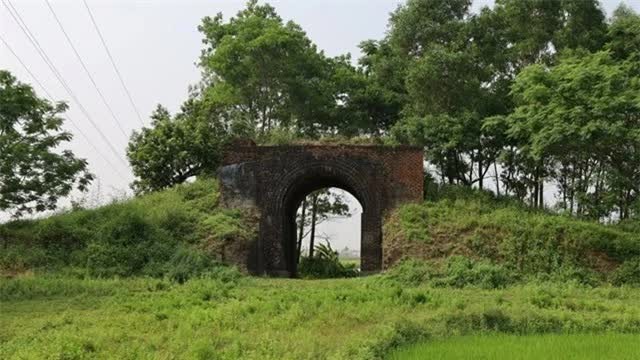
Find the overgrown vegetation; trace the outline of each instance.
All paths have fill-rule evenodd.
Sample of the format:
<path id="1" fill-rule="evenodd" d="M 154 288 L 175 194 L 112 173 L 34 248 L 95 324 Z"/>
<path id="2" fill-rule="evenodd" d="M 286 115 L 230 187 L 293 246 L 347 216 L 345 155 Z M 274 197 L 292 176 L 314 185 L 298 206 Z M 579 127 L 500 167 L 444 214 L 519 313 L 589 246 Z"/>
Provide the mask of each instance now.
<path id="1" fill-rule="evenodd" d="M 165 191 L 153 193 L 122 202 L 118 202 L 96 209 L 76 209 L 40 220 L 20 221 L 11 222 L 0 226 L 1 245 L 3 250 L 0 254 L 0 272 L 9 275 L 31 270 L 50 272 L 68 271 L 78 276 L 105 277 L 142 275 L 156 277 L 167 277 L 180 281 L 203 274 L 214 269 L 229 258 L 253 237 L 253 226 L 248 223 L 250 216 L 235 210 L 225 210 L 218 206 L 218 183 L 213 180 L 201 179 L 193 183 L 180 185 Z"/>
<path id="2" fill-rule="evenodd" d="M 358 276 L 359 272 L 355 263 L 344 263 L 339 259 L 338 252 L 331 248 L 330 243 L 318 244 L 315 247 L 315 257 L 306 256 L 302 256 L 298 265 L 298 276 L 305 278 L 341 278 Z"/>
<path id="3" fill-rule="evenodd" d="M 610 281 L 616 284 L 638 283 L 638 257 L 640 253 L 640 234 L 630 222 L 625 225 L 604 225 L 542 211 L 528 209 L 516 201 L 505 198 L 495 198 L 490 193 L 470 190 L 460 187 L 446 187 L 433 192 L 431 199 L 423 203 L 403 206 L 389 220 L 385 226 L 385 262 L 392 263 L 399 261 L 405 254 L 429 262 L 424 269 L 412 263 L 405 264 L 398 269 L 410 269 L 409 280 L 422 279 L 456 286 L 460 284 L 471 283 L 483 286 L 502 286 L 518 279 L 552 279 L 560 281 L 573 280 L 588 284 L 595 284 L 601 281 Z"/>

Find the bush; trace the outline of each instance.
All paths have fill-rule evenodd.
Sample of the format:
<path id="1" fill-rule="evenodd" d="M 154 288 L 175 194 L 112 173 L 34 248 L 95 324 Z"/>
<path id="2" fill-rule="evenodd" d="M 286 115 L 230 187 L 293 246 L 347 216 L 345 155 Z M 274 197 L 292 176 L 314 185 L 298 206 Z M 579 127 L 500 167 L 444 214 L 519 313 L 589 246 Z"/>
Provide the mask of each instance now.
<path id="1" fill-rule="evenodd" d="M 176 248 L 176 242 L 165 231 L 148 220 L 144 218 L 144 209 L 135 207 L 128 207 L 123 209 L 104 223 L 99 230 L 96 238 L 90 242 L 86 250 L 87 262 L 86 266 L 90 274 L 103 277 L 118 276 L 128 276 L 144 274 L 159 276 L 157 264 L 167 262 Z"/>
<path id="2" fill-rule="evenodd" d="M 581 285 L 596 286 L 601 282 L 597 273 L 589 269 L 582 267 L 578 267 L 570 265 L 566 265 L 557 269 L 551 273 L 545 273 L 537 274 L 536 279 L 548 282 L 565 283 L 576 283 Z"/>
<path id="3" fill-rule="evenodd" d="M 357 276 L 358 272 L 354 264 L 343 264 L 339 261 L 331 260 L 332 259 L 302 257 L 298 266 L 298 275 L 303 278 L 314 278 L 318 279 L 323 278 L 330 278 L 353 277 Z"/>
<path id="4" fill-rule="evenodd" d="M 613 284 L 618 285 L 627 285 L 640 286 L 640 257 L 637 257 L 626 261 L 615 270 L 611 275 L 611 280 Z"/>
<path id="5" fill-rule="evenodd" d="M 9 274 L 25 272 L 33 267 L 43 267 L 53 261 L 51 258 L 43 248 L 32 248 L 24 244 L 13 245 L 8 246 L 0 251 L 0 274 L 5 273 Z"/>
<path id="6" fill-rule="evenodd" d="M 406 286 L 418 286 L 427 283 L 435 275 L 430 265 L 426 262 L 413 259 L 406 259 L 395 266 L 385 273 L 384 278 L 395 281 Z"/>
<path id="7" fill-rule="evenodd" d="M 483 261 L 477 261 L 461 256 L 452 256 L 446 260 L 444 276 L 434 281 L 434 284 L 438 286 L 448 286 L 461 288 L 467 286 L 478 286 L 482 288 L 489 289 L 503 288 L 513 282 L 512 277 L 506 269 L 502 266 Z"/>
<path id="8" fill-rule="evenodd" d="M 516 277 L 510 273 L 507 269 L 500 265 L 493 264 L 486 261 L 478 261 L 461 256 L 453 256 L 446 259 L 443 265 L 438 266 L 429 262 L 412 259 L 408 259 L 395 266 L 383 275 L 383 279 L 394 281 L 405 286 L 417 286 L 425 284 L 430 284 L 437 287 L 452 287 L 461 288 L 469 286 L 475 286 L 487 289 L 503 288 L 514 282 Z"/>
<path id="9" fill-rule="evenodd" d="M 192 248 L 181 246 L 173 255 L 171 259 L 166 266 L 166 273 L 168 278 L 179 283 L 183 283 L 192 278 L 200 276 L 213 268 L 220 265 L 207 255 L 200 251 Z"/>
<path id="10" fill-rule="evenodd" d="M 325 244 L 318 244 L 315 248 L 316 256 L 312 258 L 308 257 L 302 257 L 298 265 L 298 276 L 305 278 L 329 278 L 352 277 L 357 276 L 359 272 L 355 264 L 344 264 L 339 260 L 338 253 L 332 249 L 329 243 Z"/>

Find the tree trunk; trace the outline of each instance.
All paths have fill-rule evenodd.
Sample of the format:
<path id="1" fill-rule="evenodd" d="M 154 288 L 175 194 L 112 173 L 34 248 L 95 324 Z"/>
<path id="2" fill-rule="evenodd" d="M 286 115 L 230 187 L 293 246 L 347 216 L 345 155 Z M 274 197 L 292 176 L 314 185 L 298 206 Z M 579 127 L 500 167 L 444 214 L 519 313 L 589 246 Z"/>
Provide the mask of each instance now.
<path id="1" fill-rule="evenodd" d="M 494 168 L 496 187 L 496 193 L 499 198 L 500 194 L 500 179 L 497 167 L 497 162 L 498 161 L 494 162 Z"/>
<path id="2" fill-rule="evenodd" d="M 315 232 L 316 228 L 317 210 L 317 195 L 313 195 L 312 206 L 312 216 L 311 225 L 309 254 L 309 258 L 313 258 L 314 250 Z"/>
<path id="3" fill-rule="evenodd" d="M 570 182 L 571 184 L 569 188 L 570 209 L 570 214 L 574 216 L 574 212 L 575 192 L 575 174 L 573 171 L 572 173 Z"/>
<path id="4" fill-rule="evenodd" d="M 542 179 L 540 180 L 539 189 L 539 208 L 543 209 L 544 207 L 544 179 Z"/>
<path id="5" fill-rule="evenodd" d="M 483 161 L 481 156 L 480 155 L 478 162 L 478 169 L 479 185 L 479 189 L 482 190 L 483 188 L 483 182 L 484 178 L 483 169 Z"/>
<path id="6" fill-rule="evenodd" d="M 301 253 L 301 249 L 302 241 L 304 234 L 304 225 L 305 220 L 307 203 L 306 202 L 306 197 L 302 202 L 301 219 L 299 227 L 299 232 L 296 251 L 296 263 L 299 263 L 299 261 Z"/>
<path id="7" fill-rule="evenodd" d="M 538 197 L 539 187 L 539 174 L 537 166 L 534 171 L 534 175 L 533 188 L 534 186 L 533 193 L 531 199 L 532 200 L 530 203 L 533 208 L 537 208 L 538 207 L 538 203 L 539 195 Z"/>

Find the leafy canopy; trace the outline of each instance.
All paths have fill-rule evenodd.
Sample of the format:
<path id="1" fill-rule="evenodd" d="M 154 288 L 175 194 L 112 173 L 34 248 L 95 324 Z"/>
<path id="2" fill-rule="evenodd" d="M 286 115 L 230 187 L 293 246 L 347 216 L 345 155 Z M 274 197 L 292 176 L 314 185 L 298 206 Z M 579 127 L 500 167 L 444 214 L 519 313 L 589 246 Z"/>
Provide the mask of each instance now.
<path id="1" fill-rule="evenodd" d="M 172 117 L 166 108 L 159 105 L 153 113 L 151 126 L 133 134 L 129 143 L 127 154 L 134 173 L 138 179 L 133 183 L 133 187 L 136 192 L 147 192 L 166 188 L 184 182 L 189 178 L 197 175 L 211 173 L 215 170 L 221 159 L 223 147 L 228 137 L 226 128 L 217 115 L 207 110 L 199 99 L 192 98 L 183 105 L 181 112 Z"/>
<path id="2" fill-rule="evenodd" d="M 67 105 L 63 103 L 52 104 L 46 100 L 39 98 L 30 86 L 20 83 L 8 71 L 0 70 L 0 211 L 10 210 L 17 218 L 23 214 L 55 209 L 59 198 L 67 195 L 75 188 L 84 191 L 94 177 L 87 170 L 87 161 L 77 158 L 70 150 L 60 150 L 61 145 L 71 140 L 72 134 L 62 130 L 63 119 L 59 115 L 67 109 Z"/>

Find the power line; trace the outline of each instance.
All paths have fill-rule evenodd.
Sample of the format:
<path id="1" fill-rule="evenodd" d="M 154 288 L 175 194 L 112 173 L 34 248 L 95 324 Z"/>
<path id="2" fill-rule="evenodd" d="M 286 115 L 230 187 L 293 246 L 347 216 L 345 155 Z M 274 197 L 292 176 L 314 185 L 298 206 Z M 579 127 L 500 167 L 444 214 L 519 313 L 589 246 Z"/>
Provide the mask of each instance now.
<path id="1" fill-rule="evenodd" d="M 122 180 L 126 181 L 126 178 L 114 165 L 95 145 L 76 123 L 69 117 L 65 113 L 64 117 L 68 122 L 72 124 L 74 128 L 78 131 L 87 142 L 94 150 L 117 174 Z M 41 89 L 52 104 L 56 102 L 51 95 L 44 86 L 39 80 L 30 70 L 22 60 L 6 41 L 0 34 L 0 40 L 16 59 L 34 81 Z"/>
<path id="2" fill-rule="evenodd" d="M 45 94 L 47 98 L 51 100 L 53 98 L 43 85 L 34 75 L 21 59 L 15 52 L 2 36 L 0 34 L 0 40 L 18 61 L 25 70 L 41 89 Z"/>
<path id="3" fill-rule="evenodd" d="M 81 57 L 67 33 L 58 17 L 50 3 L 49 0 L 44 0 L 56 21 L 79 62 L 80 62 L 84 70 L 100 97 L 102 101 L 107 108 L 118 127 L 126 139 L 128 136 L 122 126 L 122 125 L 116 116 L 113 110 L 106 100 L 103 94 L 97 85 L 97 84 Z"/>
<path id="4" fill-rule="evenodd" d="M 108 56 L 109 59 L 126 93 L 130 103 L 132 106 L 139 120 L 141 125 L 144 126 L 144 123 L 137 107 L 126 85 L 116 64 L 106 43 L 91 11 L 86 1 L 87 0 L 82 0 L 87 10 L 94 27 Z"/>
<path id="5" fill-rule="evenodd" d="M 9 13 L 33 46 L 37 51 L 40 56 L 54 74 L 63 87 L 77 105 L 81 111 L 89 121 L 119 161 L 126 167 L 128 166 L 116 149 L 106 136 L 100 129 L 80 102 L 57 69 L 37 40 L 21 17 L 19 13 L 12 4 L 10 0 L 6 0 L 7 3 L 3 2 Z"/>

